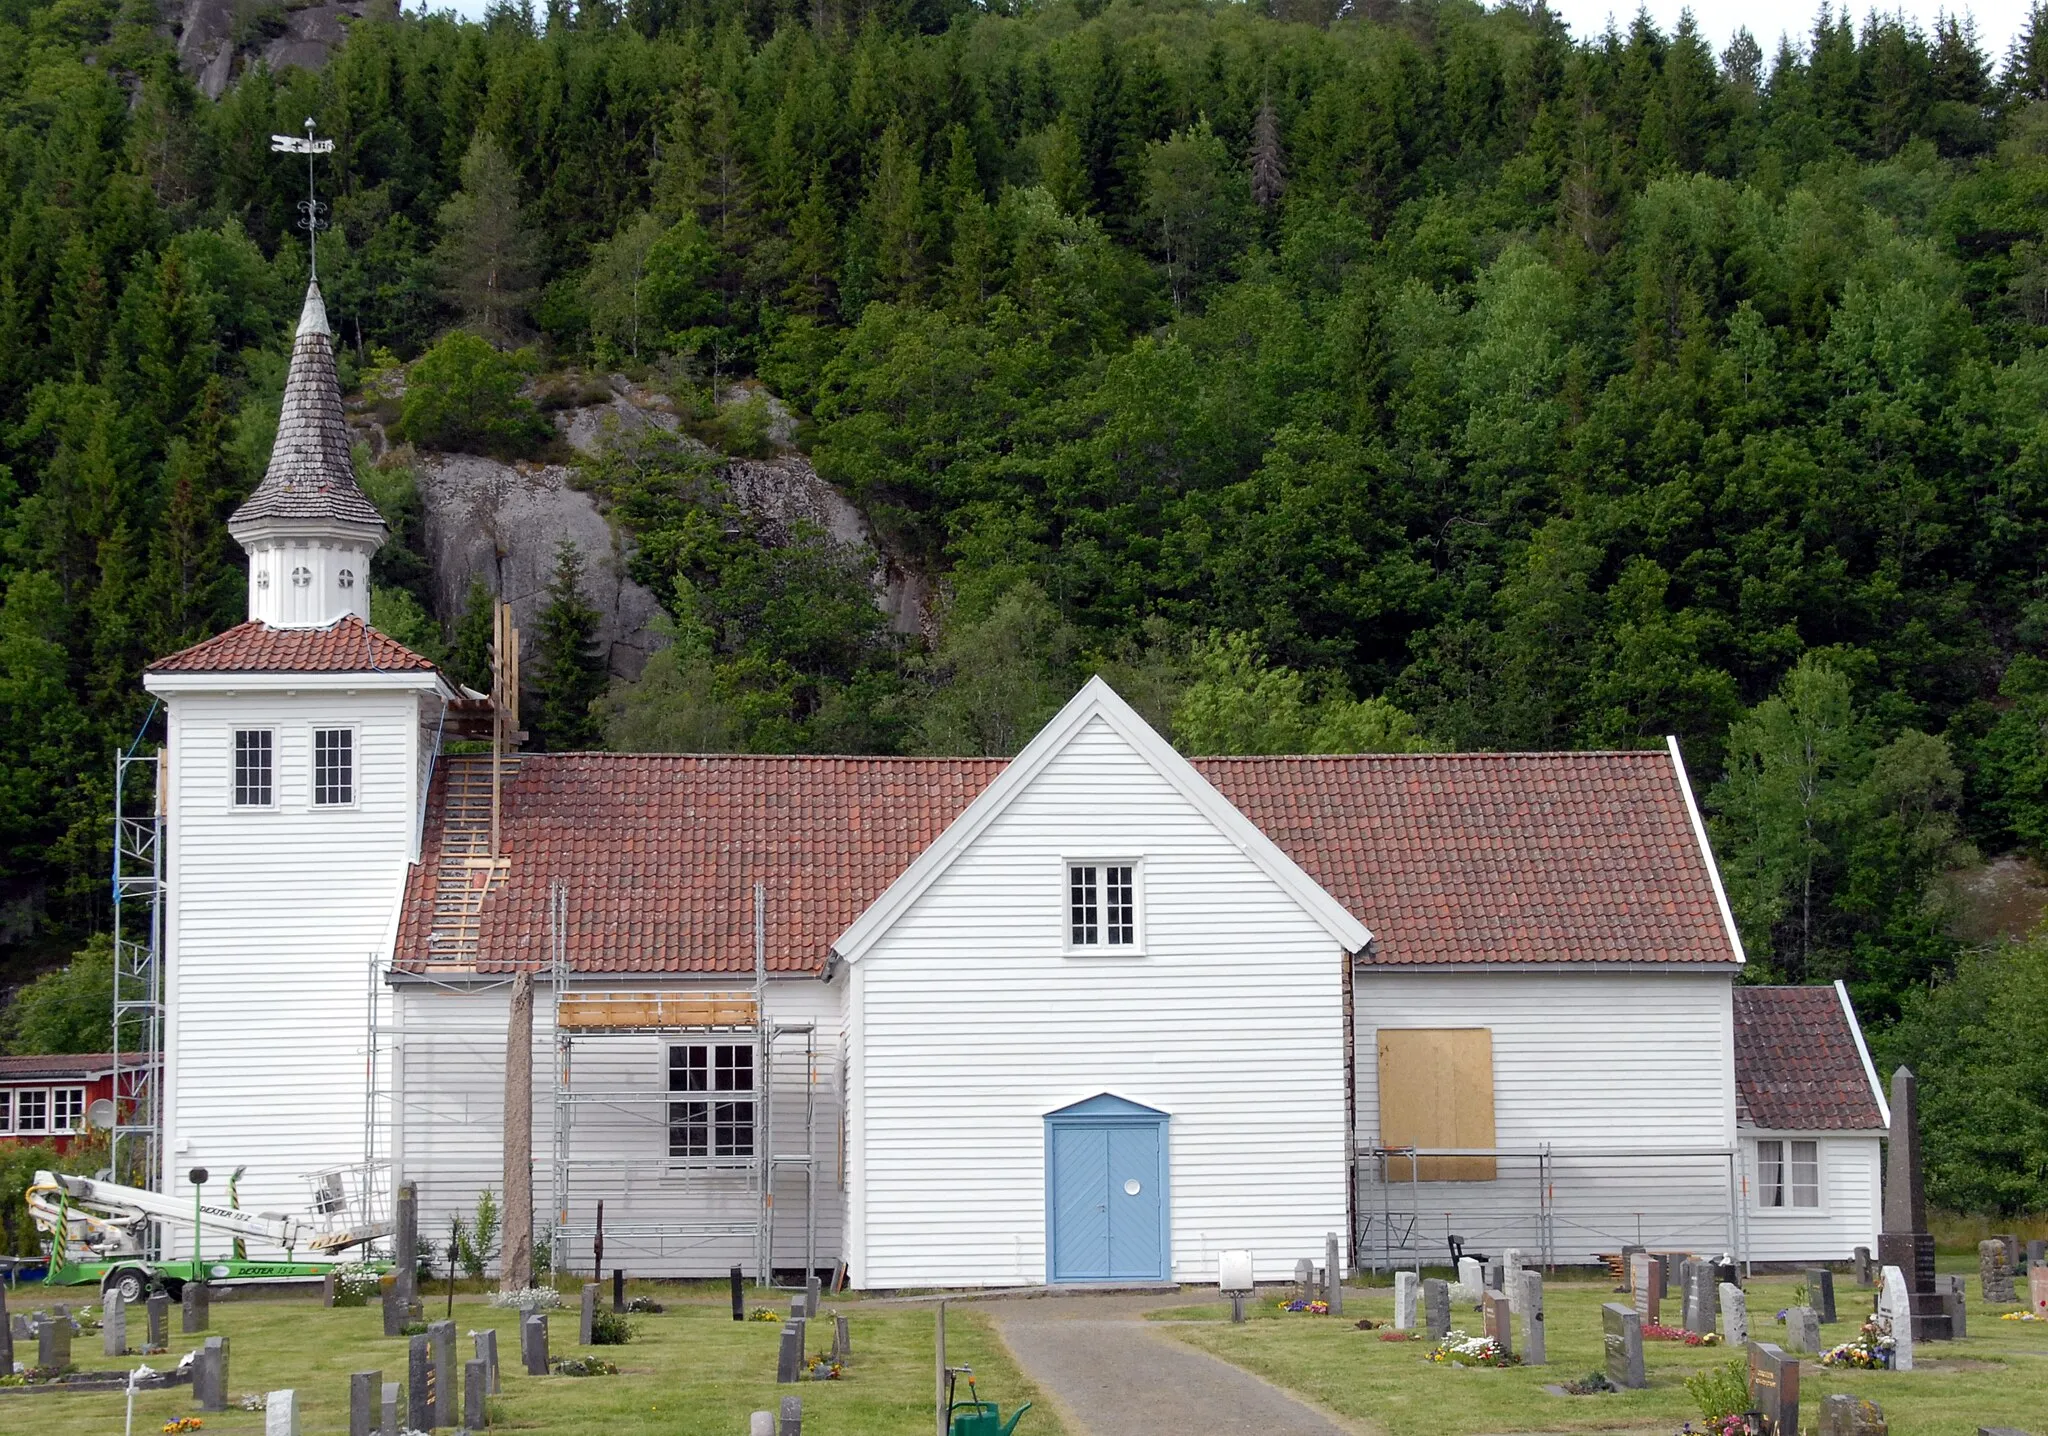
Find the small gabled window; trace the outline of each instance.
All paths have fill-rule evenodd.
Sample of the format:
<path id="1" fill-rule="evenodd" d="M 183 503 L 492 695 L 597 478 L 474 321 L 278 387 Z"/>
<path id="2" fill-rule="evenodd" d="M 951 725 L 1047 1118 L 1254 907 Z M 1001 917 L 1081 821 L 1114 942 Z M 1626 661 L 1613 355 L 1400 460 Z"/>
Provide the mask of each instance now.
<path id="1" fill-rule="evenodd" d="M 1070 948 L 1130 949 L 1137 945 L 1136 865 L 1125 863 L 1069 863 L 1067 867 L 1067 929 Z"/>
<path id="2" fill-rule="evenodd" d="M 355 800 L 353 730 L 344 728 L 314 730 L 314 779 L 313 800 L 316 806 L 351 805 Z"/>
<path id="3" fill-rule="evenodd" d="M 274 804 L 274 733 L 267 729 L 237 729 L 233 736 L 233 802 L 236 807 L 268 808 Z"/>

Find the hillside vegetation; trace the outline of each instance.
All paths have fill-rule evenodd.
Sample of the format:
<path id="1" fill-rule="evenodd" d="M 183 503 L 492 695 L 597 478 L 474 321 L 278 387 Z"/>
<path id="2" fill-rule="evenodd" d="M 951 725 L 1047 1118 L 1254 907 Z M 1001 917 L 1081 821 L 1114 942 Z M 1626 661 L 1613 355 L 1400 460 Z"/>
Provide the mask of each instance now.
<path id="1" fill-rule="evenodd" d="M 1543 11 L 1377 0 L 1338 20 L 1299 0 L 1270 15 L 1221 2 L 761 6 L 664 0 L 362 22 L 323 72 L 249 70 L 213 105 L 180 74 L 148 0 L 0 0 L 0 875 L 16 950 L 62 951 L 102 921 L 109 756 L 145 719 L 139 666 L 240 617 L 242 580 L 222 519 L 260 474 L 305 271 L 303 166 L 267 151 L 311 116 L 335 140 L 320 268 L 348 377 L 417 360 L 396 432 L 417 442 L 532 453 L 551 373 L 625 371 L 674 395 L 689 431 L 727 454 L 763 451 L 774 407 L 729 401 L 735 380 L 759 380 L 797 413 L 795 439 L 897 559 L 936 577 L 943 604 L 929 635 L 893 635 L 869 593 L 871 558 L 805 529 L 760 533 L 698 445 L 652 435 L 584 462 L 583 480 L 638 542 L 634 576 L 666 604 L 675 639 L 639 683 L 600 690 L 567 553 L 537 661 L 541 741 L 808 751 L 1010 752 L 1089 670 L 1101 670 L 1190 752 L 1684 745 L 1759 978 L 1847 979 L 1869 1018 L 1888 1022 L 1956 964 L 1939 875 L 1973 857 L 2048 845 L 2048 18 L 1994 60 L 1954 21 L 1933 32 L 1820 14 L 1802 41 L 1768 55 L 1745 33 L 1718 55 L 1689 25 L 1573 37 Z M 366 478 L 400 533 L 380 565 L 380 620 L 475 676 L 480 615 L 428 614 L 402 451 Z M 2048 1141 L 2004 1154 L 1997 1203 L 2048 1205 Z M 2048 1090 L 2015 1097 L 2041 1127 Z"/>

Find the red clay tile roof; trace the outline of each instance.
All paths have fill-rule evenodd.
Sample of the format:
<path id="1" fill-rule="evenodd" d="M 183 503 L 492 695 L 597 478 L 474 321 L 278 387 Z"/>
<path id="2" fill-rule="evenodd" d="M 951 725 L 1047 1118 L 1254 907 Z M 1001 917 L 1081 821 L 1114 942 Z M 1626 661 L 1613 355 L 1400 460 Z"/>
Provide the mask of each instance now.
<path id="1" fill-rule="evenodd" d="M 322 629 L 279 629 L 257 621 L 245 622 L 203 642 L 152 662 L 145 671 L 155 673 L 212 673 L 219 672 L 290 673 L 434 671 L 434 663 L 350 615 Z"/>
<path id="2" fill-rule="evenodd" d="M 1201 759 L 1194 765 L 1376 934 L 1372 960 L 1382 964 L 1536 962 L 1734 963 L 1669 756 L 1653 753 Z M 479 970 L 544 965 L 548 884 L 559 876 L 574 886 L 570 958 L 580 971 L 751 972 L 752 881 L 768 884 L 767 961 L 772 972 L 819 972 L 833 941 L 1000 772 L 1003 760 L 573 754 L 525 756 L 505 791 L 504 850 L 512 859 L 504 886 L 483 901 Z M 422 857 L 410 883 L 396 951 L 403 967 L 427 961 L 444 820 L 447 760 L 437 773 Z"/>
<path id="3" fill-rule="evenodd" d="M 1195 760 L 1195 765 L 1229 800 L 1374 933 L 1371 965 L 1533 962 L 1733 963 L 1734 956 L 1671 758 L 1663 751 L 1229 758 Z"/>
<path id="4" fill-rule="evenodd" d="M 1886 1125 L 1837 989 L 1832 986 L 1736 986 L 1733 990 L 1735 1061 L 1739 1122 L 1768 1131 L 1883 1130 Z"/>

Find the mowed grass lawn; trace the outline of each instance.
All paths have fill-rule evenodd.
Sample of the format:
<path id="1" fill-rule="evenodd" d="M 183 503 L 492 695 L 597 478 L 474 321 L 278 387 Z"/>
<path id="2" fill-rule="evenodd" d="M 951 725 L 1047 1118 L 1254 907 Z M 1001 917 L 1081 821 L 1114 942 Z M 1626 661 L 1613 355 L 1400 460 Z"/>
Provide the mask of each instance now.
<path id="1" fill-rule="evenodd" d="M 1424 1359 L 1427 1342 L 1388 1343 L 1352 1325 L 1359 1316 L 1392 1319 L 1391 1289 L 1348 1289 L 1343 1319 L 1279 1314 L 1267 1302 L 1258 1319 L 1233 1327 L 1223 1304 L 1178 1308 L 1153 1314 L 1180 1340 L 1229 1360 L 1388 1436 L 1476 1436 L 1480 1433 L 1611 1431 L 1672 1432 L 1701 1414 L 1684 1385 L 1686 1374 L 1730 1359 L 1728 1349 L 1645 1341 L 1648 1390 L 1594 1397 L 1557 1397 L 1542 1389 L 1605 1366 L 1600 1304 L 1620 1298 L 1608 1284 L 1546 1282 L 1546 1366 L 1496 1370 L 1433 1365 Z M 1817 1424 L 1821 1397 L 1845 1391 L 1877 1402 L 1902 1436 L 1974 1436 L 1979 1425 L 2008 1426 L 2048 1436 L 2048 1323 L 2005 1322 L 1974 1300 L 1976 1283 L 1972 1276 L 1968 1339 L 1919 1347 L 1911 1373 L 1836 1370 L 1802 1359 L 1801 1422 L 1806 1430 Z M 1760 1277 L 1747 1284 L 1754 1340 L 1784 1342 L 1776 1312 L 1791 1303 L 1796 1278 Z M 1838 1323 L 1821 1329 L 1829 1344 L 1850 1339 L 1870 1307 L 1872 1294 L 1837 1276 Z M 1484 1328 L 1477 1311 L 1453 1310 L 1453 1323 L 1476 1335 Z M 1664 1320 L 1676 1326 L 1676 1299 L 1666 1303 Z"/>
<path id="2" fill-rule="evenodd" d="M 458 1360 L 473 1355 L 469 1331 L 497 1328 L 503 1391 L 490 1403 L 493 1426 L 506 1431 L 554 1433 L 673 1433 L 677 1436 L 745 1436 L 751 1411 L 776 1410 L 786 1394 L 803 1398 L 805 1436 L 919 1436 L 933 1429 L 933 1312 L 928 1308 L 842 1301 L 835 1309 L 849 1316 L 854 1358 L 845 1380 L 780 1386 L 773 1382 L 781 1325 L 767 1322 L 734 1323 L 723 1300 L 649 1287 L 645 1291 L 669 1305 L 663 1314 L 633 1316 L 637 1338 L 625 1346 L 578 1348 L 574 1310 L 552 1312 L 549 1332 L 554 1355 L 598 1355 L 620 1366 L 618 1376 L 533 1378 L 520 1370 L 515 1313 L 492 1308 L 478 1296 L 455 1298 Z M 348 1430 L 348 1378 L 356 1370 L 382 1370 L 387 1381 L 405 1379 L 407 1341 L 383 1338 L 378 1308 L 324 1309 L 314 1300 L 277 1297 L 215 1302 L 210 1333 L 230 1338 L 229 1390 L 238 1396 L 288 1387 L 298 1391 L 303 1436 L 338 1436 Z M 982 1393 L 1009 1410 L 1019 1401 L 1038 1400 L 1018 1436 L 1064 1436 L 1054 1415 L 1027 1384 L 971 1303 L 948 1308 L 948 1360 L 973 1367 Z M 0 1432 L 58 1436 L 119 1436 L 125 1396 L 0 1394 Z M 153 1436 L 171 1418 L 198 1413 L 188 1387 L 137 1394 L 136 1436 Z M 114 1362 L 100 1357 L 100 1335 L 86 1332 L 74 1341 L 74 1363 L 87 1371 L 146 1364 L 163 1370 L 204 1339 L 173 1333 L 170 1355 Z M 262 1436 L 262 1412 L 204 1413 L 204 1436 Z M 829 1303 L 808 1332 L 813 1352 L 830 1348 Z M 9 1292 L 11 1311 L 49 1305 L 45 1289 Z M 443 1317 L 446 1298 L 426 1302 L 429 1320 Z M 139 1334 L 142 1313 L 131 1311 L 130 1332 Z"/>

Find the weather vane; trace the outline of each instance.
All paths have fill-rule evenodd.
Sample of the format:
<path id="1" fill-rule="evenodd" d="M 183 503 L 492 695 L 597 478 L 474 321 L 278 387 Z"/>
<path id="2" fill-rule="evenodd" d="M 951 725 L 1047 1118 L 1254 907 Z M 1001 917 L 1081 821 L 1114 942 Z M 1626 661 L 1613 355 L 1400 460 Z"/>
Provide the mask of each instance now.
<path id="1" fill-rule="evenodd" d="M 306 134 L 304 138 L 286 134 L 272 134 L 271 147 L 273 152 L 306 154 L 308 167 L 308 197 L 297 206 L 302 216 L 298 226 L 307 231 L 309 247 L 309 277 L 317 283 L 317 231 L 323 226 L 321 217 L 327 207 L 315 198 L 314 155 L 332 152 L 336 145 L 332 139 L 314 139 L 315 121 L 309 116 L 304 123 Z"/>

